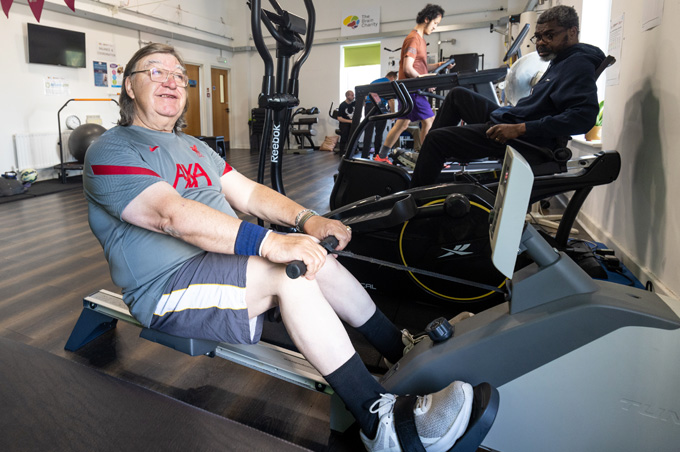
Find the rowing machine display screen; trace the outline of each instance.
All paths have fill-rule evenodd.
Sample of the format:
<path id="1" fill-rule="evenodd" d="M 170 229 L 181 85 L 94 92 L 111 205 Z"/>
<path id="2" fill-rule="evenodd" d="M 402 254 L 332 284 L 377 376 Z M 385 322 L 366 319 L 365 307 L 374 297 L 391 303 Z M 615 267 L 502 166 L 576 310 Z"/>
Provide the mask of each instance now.
<path id="1" fill-rule="evenodd" d="M 530 166 L 524 158 L 509 145 L 507 148 L 496 197 L 493 211 L 490 215 L 490 235 L 492 251 L 492 260 L 496 268 L 507 277 L 512 277 L 519 249 L 519 245 L 524 227 L 526 214 L 532 189 L 534 176 Z"/>

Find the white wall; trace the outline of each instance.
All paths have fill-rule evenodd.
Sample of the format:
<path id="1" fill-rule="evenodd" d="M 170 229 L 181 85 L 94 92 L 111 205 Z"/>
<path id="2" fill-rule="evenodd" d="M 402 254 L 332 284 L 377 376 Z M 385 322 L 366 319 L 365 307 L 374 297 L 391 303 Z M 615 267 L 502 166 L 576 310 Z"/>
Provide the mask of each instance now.
<path id="1" fill-rule="evenodd" d="M 5 45 L 3 52 L 5 67 L 0 85 L 3 107 L 0 112 L 0 173 L 16 168 L 13 135 L 19 133 L 58 133 L 57 112 L 70 98 L 118 98 L 119 88 L 94 86 L 93 61 L 124 64 L 140 46 L 140 41 L 166 42 L 175 45 L 188 62 L 202 66 L 201 83 L 203 87 L 209 86 L 210 66 L 229 69 L 233 59 L 230 52 L 222 52 L 228 59 L 228 64 L 217 63 L 218 50 L 167 38 L 114 25 L 94 21 L 47 9 L 43 10 L 40 25 L 62 28 L 86 33 L 87 67 L 83 69 L 28 63 L 26 28 L 28 23 L 37 23 L 28 6 L 15 2 L 11 7 L 9 18 L 1 17 L 0 39 Z M 105 127 L 110 128 L 118 119 L 118 108 L 113 102 L 71 102 L 61 113 L 62 131 L 65 130 L 64 120 L 69 114 L 77 114 L 84 123 L 86 115 L 100 115 Z M 68 83 L 70 92 L 62 95 L 46 95 L 44 88 L 46 77 L 58 77 Z M 211 129 L 211 111 L 204 93 L 201 98 L 202 132 L 207 135 Z M 116 58 L 97 56 L 97 42 L 103 42 L 114 46 Z M 198 38 L 218 40 L 214 34 L 200 33 L 185 27 L 176 27 L 175 32 L 194 36 Z M 193 10 L 208 16 L 205 11 L 212 10 L 212 2 L 193 2 Z M 158 19 L 155 25 L 166 30 L 173 31 L 173 26 L 164 19 Z M 54 176 L 53 172 L 41 172 L 41 178 Z M 151 27 L 154 20 L 143 18 Z M 59 158 L 55 141 L 54 155 Z M 222 45 L 232 42 L 225 38 Z M 76 9 L 80 8 L 82 3 L 76 3 Z M 195 17 L 187 12 L 186 17 Z"/>
<path id="2" fill-rule="evenodd" d="M 614 246 L 644 281 L 648 279 L 667 291 L 680 295 L 680 279 L 677 272 L 680 267 L 680 204 L 675 196 L 680 192 L 680 179 L 676 176 L 680 165 L 680 153 L 678 149 L 680 141 L 680 96 L 677 89 L 680 49 L 676 44 L 675 26 L 680 15 L 680 2 L 665 0 L 661 26 L 648 31 L 641 31 L 643 10 L 648 4 L 634 0 L 612 0 L 611 20 L 624 14 L 624 37 L 621 57 L 617 63 L 620 73 L 620 83 L 606 88 L 603 133 L 603 148 L 619 150 L 622 158 L 622 169 L 618 180 L 608 186 L 595 188 L 583 211 L 584 216 L 599 232 L 607 243 Z"/>

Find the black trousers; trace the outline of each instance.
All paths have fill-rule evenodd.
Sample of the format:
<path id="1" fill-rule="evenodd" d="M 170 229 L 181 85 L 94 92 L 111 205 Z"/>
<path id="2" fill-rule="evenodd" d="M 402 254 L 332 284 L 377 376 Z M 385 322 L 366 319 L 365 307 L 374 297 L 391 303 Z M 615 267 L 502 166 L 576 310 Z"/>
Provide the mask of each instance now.
<path id="1" fill-rule="evenodd" d="M 433 125 L 421 147 L 420 153 L 412 177 L 411 185 L 414 187 L 434 184 L 443 167 L 444 163 L 448 161 L 466 162 L 487 157 L 498 158 L 503 158 L 506 146 L 487 138 L 486 133 L 487 129 L 493 125 L 490 121 L 490 114 L 499 107 L 496 103 L 485 97 L 465 88 L 457 87 L 449 92 L 434 121 Z M 461 119 L 465 124 L 459 126 Z"/>
<path id="2" fill-rule="evenodd" d="M 364 134 L 363 145 L 361 157 L 364 158 L 369 158 L 372 143 L 376 153 L 379 151 L 383 143 L 383 136 L 387 124 L 387 120 L 381 120 L 379 121 L 369 121 L 365 129 Z"/>
<path id="3" fill-rule="evenodd" d="M 341 122 L 339 123 L 340 135 L 340 141 L 339 143 L 340 151 L 344 153 L 349 140 L 349 137 L 352 124 L 348 123 Z"/>

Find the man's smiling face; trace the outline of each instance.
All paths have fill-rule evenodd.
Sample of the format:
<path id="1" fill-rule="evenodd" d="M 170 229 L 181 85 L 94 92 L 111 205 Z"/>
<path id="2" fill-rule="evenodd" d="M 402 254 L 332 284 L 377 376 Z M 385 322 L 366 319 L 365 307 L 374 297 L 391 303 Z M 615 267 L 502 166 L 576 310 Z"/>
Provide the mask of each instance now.
<path id="1" fill-rule="evenodd" d="M 175 123 L 184 111 L 186 103 L 186 87 L 178 86 L 172 74 L 163 83 L 152 81 L 148 71 L 138 73 L 126 79 L 126 90 L 135 103 L 135 120 L 133 124 L 159 131 L 171 131 Z M 185 71 L 176 58 L 170 54 L 159 53 L 149 55 L 141 60 L 134 71 L 142 71 L 154 68 L 173 73 L 184 73 Z"/>

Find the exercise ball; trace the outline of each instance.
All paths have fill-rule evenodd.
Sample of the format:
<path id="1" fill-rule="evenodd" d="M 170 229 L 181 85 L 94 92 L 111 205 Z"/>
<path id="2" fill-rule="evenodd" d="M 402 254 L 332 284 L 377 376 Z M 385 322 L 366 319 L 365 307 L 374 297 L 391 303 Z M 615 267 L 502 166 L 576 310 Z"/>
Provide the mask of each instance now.
<path id="1" fill-rule="evenodd" d="M 90 145 L 103 133 L 107 130 L 104 127 L 98 124 L 91 123 L 87 123 L 77 127 L 71 134 L 68 141 L 69 151 L 79 163 L 84 163 L 85 154 Z"/>

